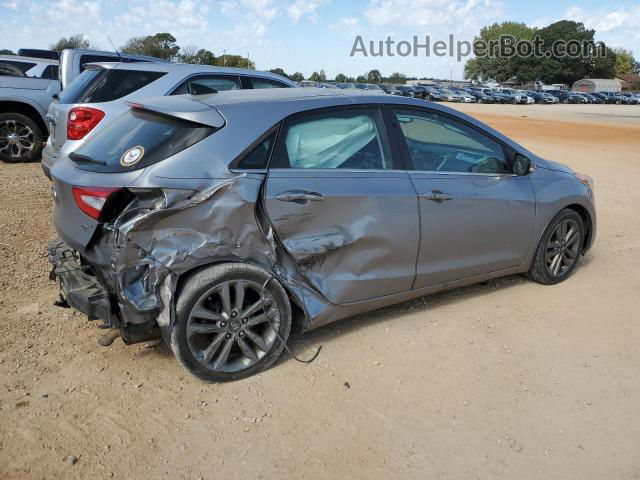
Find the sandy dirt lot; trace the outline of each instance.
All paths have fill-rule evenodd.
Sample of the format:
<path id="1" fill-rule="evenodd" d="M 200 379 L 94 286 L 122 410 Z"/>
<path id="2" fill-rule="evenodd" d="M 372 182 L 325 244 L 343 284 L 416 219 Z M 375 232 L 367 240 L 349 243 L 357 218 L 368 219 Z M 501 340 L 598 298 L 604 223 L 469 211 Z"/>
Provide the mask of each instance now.
<path id="1" fill-rule="evenodd" d="M 303 356 L 324 345 L 318 361 L 306 367 L 286 357 L 268 372 L 244 381 L 220 385 L 205 385 L 186 374 L 163 345 L 125 347 L 119 339 L 110 349 L 97 346 L 100 330 L 81 315 L 52 306 L 58 291 L 47 278 L 46 242 L 55 235 L 50 223 L 49 183 L 37 165 L 0 165 L 0 251 L 3 261 L 0 280 L 0 478 L 25 479 L 57 478 L 286 479 L 636 479 L 640 478 L 640 207 L 640 106 L 514 106 L 464 105 L 457 107 L 484 120 L 541 155 L 565 163 L 595 178 L 599 218 L 597 243 L 568 282 L 548 288 L 516 276 L 435 295 L 327 326 L 292 342 L 293 349 Z"/>

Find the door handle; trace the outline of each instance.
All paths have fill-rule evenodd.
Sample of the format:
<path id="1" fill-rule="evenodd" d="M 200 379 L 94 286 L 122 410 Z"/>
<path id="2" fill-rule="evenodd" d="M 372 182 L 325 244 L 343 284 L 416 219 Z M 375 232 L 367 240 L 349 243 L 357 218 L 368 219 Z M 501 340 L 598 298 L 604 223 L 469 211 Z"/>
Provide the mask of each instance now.
<path id="1" fill-rule="evenodd" d="M 321 193 L 317 192 L 304 191 L 296 190 L 295 191 L 287 191 L 277 194 L 275 198 L 280 201 L 286 202 L 305 203 L 309 201 L 323 201 L 325 198 Z"/>
<path id="2" fill-rule="evenodd" d="M 439 191 L 433 191 L 420 196 L 426 200 L 433 201 L 440 204 L 451 199 L 455 198 L 449 194 Z"/>

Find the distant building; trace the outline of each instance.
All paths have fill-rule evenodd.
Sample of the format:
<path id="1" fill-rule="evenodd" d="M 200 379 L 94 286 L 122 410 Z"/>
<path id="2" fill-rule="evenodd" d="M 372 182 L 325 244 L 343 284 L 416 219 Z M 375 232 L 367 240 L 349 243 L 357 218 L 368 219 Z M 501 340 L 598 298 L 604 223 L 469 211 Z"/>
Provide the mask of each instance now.
<path id="1" fill-rule="evenodd" d="M 574 82 L 571 91 L 587 93 L 608 92 L 620 92 L 622 89 L 622 82 L 617 78 L 612 79 L 584 79 Z"/>
<path id="2" fill-rule="evenodd" d="M 633 74 L 620 74 L 615 77 L 621 82 L 621 86 L 622 90 L 640 91 L 640 75 L 632 73 Z"/>

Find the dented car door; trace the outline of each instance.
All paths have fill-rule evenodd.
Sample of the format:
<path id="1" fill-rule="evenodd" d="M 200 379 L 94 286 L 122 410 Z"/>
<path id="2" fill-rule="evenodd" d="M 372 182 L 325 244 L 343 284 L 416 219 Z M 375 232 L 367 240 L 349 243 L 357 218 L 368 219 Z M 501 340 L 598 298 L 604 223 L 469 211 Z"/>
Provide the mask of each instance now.
<path id="1" fill-rule="evenodd" d="M 300 272 L 332 304 L 345 304 L 411 290 L 414 281 L 419 239 L 419 217 L 416 193 L 407 174 L 391 151 L 379 108 L 350 108 L 328 110 L 296 116 L 283 124 L 271 163 L 265 189 L 265 208 L 278 237 L 297 264 Z"/>

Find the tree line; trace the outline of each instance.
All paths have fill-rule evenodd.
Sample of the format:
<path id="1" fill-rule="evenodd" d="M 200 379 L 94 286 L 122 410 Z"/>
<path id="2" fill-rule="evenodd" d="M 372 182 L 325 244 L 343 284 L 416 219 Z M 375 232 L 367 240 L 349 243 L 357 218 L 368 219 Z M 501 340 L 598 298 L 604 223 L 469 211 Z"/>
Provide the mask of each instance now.
<path id="1" fill-rule="evenodd" d="M 582 45 L 591 43 L 595 45 L 595 30 L 585 28 L 584 23 L 562 20 L 541 28 L 530 27 L 523 23 L 513 22 L 494 23 L 481 29 L 480 35 L 475 37 L 473 44 L 475 58 L 468 60 L 464 68 L 465 78 L 478 81 L 494 80 L 501 83 L 511 79 L 521 84 L 537 80 L 550 84 L 557 83 L 571 84 L 577 80 L 584 78 L 612 78 L 617 75 L 640 72 L 640 63 L 636 62 L 631 52 L 624 49 L 613 49 L 600 42 L 603 55 L 592 55 L 584 51 L 572 56 L 557 55 L 553 48 L 554 42 L 576 42 Z M 500 36 L 510 38 L 516 41 L 528 42 L 539 41 L 544 55 L 532 57 L 513 56 L 508 58 L 498 56 L 478 55 L 483 47 L 491 42 L 499 42 Z"/>
<path id="2" fill-rule="evenodd" d="M 594 42 L 595 31 L 586 29 L 583 23 L 563 20 L 542 28 L 530 27 L 523 23 L 505 22 L 483 27 L 473 43 L 475 58 L 468 60 L 464 68 L 465 79 L 477 81 L 493 80 L 499 82 L 513 80 L 522 83 L 538 80 L 548 83 L 562 83 L 571 84 L 580 78 L 611 78 L 616 75 L 640 72 L 640 62 L 636 61 L 631 52 L 623 48 L 614 49 L 604 46 L 607 55 L 594 57 L 588 55 L 568 57 L 549 55 L 538 57 L 514 57 L 504 58 L 478 55 L 479 46 L 507 35 L 518 41 L 532 41 L 535 36 L 539 38 L 546 53 L 557 40 L 565 41 Z M 146 36 L 132 37 L 118 49 L 123 52 L 151 56 L 174 62 L 255 69 L 255 63 L 247 57 L 236 54 L 215 54 L 209 50 L 190 45 L 181 48 L 172 34 L 164 32 Z M 274 68 L 269 71 L 296 81 L 308 80 L 318 82 L 334 81 L 340 83 L 383 83 L 404 84 L 410 78 L 396 71 L 386 78 L 376 69 L 354 77 L 340 73 L 330 80 L 323 69 L 312 72 L 307 78 L 302 72 L 287 73 L 281 68 Z M 67 48 L 86 49 L 97 49 L 81 33 L 63 37 L 49 47 L 53 50 L 61 51 Z M 9 50 L 0 50 L 0 54 L 16 54 Z"/>

